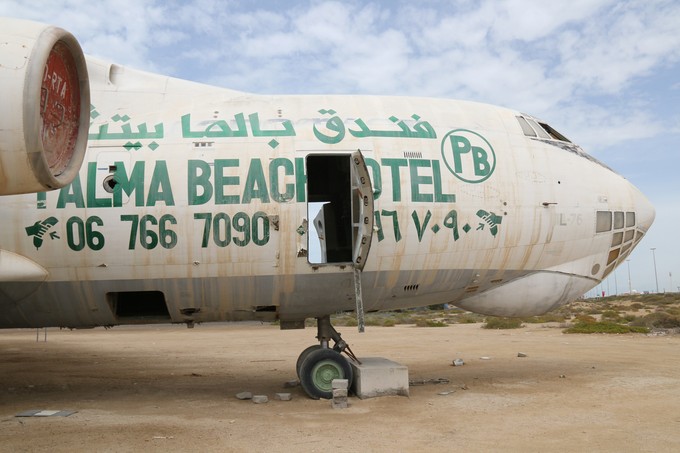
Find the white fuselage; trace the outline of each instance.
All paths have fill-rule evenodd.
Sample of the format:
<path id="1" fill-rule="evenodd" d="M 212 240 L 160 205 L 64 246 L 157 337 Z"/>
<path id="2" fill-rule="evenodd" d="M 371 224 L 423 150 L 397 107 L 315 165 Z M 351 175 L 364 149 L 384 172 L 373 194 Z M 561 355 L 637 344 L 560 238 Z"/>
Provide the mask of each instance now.
<path id="1" fill-rule="evenodd" d="M 361 275 L 364 308 L 369 311 L 448 303 L 486 314 L 521 316 L 542 313 L 585 293 L 622 262 L 652 223 L 655 212 L 644 196 L 625 179 L 584 153 L 576 144 L 528 134 L 517 117 L 531 118 L 509 109 L 469 102 L 420 98 L 355 96 L 256 96 L 140 72 L 90 59 L 91 123 L 88 151 L 78 178 L 63 189 L 46 193 L 3 197 L 0 230 L 0 327 L 58 326 L 77 327 L 143 322 L 200 322 L 274 317 L 291 323 L 356 307 L 352 268 L 356 255 L 357 208 L 349 156 L 358 150 L 365 161 L 373 188 L 371 239 Z M 325 216 L 323 230 L 312 223 L 325 202 L 343 204 Z"/>

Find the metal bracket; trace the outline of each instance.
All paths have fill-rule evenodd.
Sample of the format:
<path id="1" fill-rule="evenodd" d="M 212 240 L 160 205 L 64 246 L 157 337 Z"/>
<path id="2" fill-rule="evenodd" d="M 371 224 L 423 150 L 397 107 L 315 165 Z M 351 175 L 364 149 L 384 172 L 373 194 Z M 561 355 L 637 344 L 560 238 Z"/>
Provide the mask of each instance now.
<path id="1" fill-rule="evenodd" d="M 356 310 L 358 330 L 359 333 L 363 333 L 365 329 L 364 311 L 362 294 L 361 275 L 361 270 L 354 266 L 354 286 L 355 290 Z"/>

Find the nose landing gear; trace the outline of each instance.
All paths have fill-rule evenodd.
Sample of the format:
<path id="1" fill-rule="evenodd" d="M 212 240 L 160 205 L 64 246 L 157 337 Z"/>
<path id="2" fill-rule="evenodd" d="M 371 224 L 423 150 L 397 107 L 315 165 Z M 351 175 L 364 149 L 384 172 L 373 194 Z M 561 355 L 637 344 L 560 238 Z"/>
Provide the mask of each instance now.
<path id="1" fill-rule="evenodd" d="M 339 333 L 333 328 L 330 322 L 330 316 L 317 318 L 318 332 L 317 337 L 319 344 L 308 347 L 301 353 L 297 361 L 296 368 L 301 385 L 305 392 L 313 399 L 332 399 L 332 380 L 337 379 L 347 379 L 350 386 L 353 378 L 352 367 L 346 358 L 341 355 L 343 351 L 353 360 L 360 363 L 345 341 L 341 337 Z M 333 347 L 328 347 L 331 339 L 334 343 Z"/>

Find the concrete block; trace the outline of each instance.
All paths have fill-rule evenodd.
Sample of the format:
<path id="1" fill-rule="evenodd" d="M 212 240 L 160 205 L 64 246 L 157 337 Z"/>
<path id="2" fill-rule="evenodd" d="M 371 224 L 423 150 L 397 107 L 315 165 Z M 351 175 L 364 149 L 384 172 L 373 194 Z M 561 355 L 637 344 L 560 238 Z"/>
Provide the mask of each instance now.
<path id="1" fill-rule="evenodd" d="M 269 401 L 267 396 L 265 395 L 253 395 L 252 399 L 253 403 L 257 404 L 261 404 L 266 403 Z"/>
<path id="2" fill-rule="evenodd" d="M 368 357 L 358 359 L 363 363 L 360 365 L 350 361 L 354 374 L 352 389 L 355 395 L 362 399 L 383 396 L 396 395 L 409 396 L 409 385 L 408 370 L 406 366 L 381 357 Z"/>
<path id="3" fill-rule="evenodd" d="M 331 402 L 331 407 L 334 409 L 343 409 L 348 407 L 348 402 L 346 397 L 344 398 L 336 399 L 334 398 Z"/>
<path id="4" fill-rule="evenodd" d="M 348 389 L 348 380 L 346 379 L 334 379 L 332 382 L 332 388 L 335 389 Z"/>
<path id="5" fill-rule="evenodd" d="M 332 393 L 334 399 L 337 398 L 342 397 L 346 398 L 348 395 L 348 390 L 346 389 L 334 389 L 333 388 Z"/>
<path id="6" fill-rule="evenodd" d="M 275 400 L 285 401 L 289 401 L 293 398 L 292 397 L 291 393 L 276 393 L 275 396 Z"/>
<path id="7" fill-rule="evenodd" d="M 252 399 L 253 396 L 251 392 L 241 392 L 237 394 L 236 393 L 236 398 L 240 400 L 243 400 Z"/>

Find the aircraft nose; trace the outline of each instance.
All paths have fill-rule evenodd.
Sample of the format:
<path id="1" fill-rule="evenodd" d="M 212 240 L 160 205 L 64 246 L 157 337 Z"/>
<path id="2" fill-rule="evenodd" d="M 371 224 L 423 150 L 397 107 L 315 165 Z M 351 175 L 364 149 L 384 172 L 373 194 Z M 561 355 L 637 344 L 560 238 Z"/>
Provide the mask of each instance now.
<path id="1" fill-rule="evenodd" d="M 655 219 L 655 209 L 647 197 L 642 194 L 636 187 L 635 190 L 635 198 L 634 202 L 638 228 L 645 233 L 648 231 Z"/>

